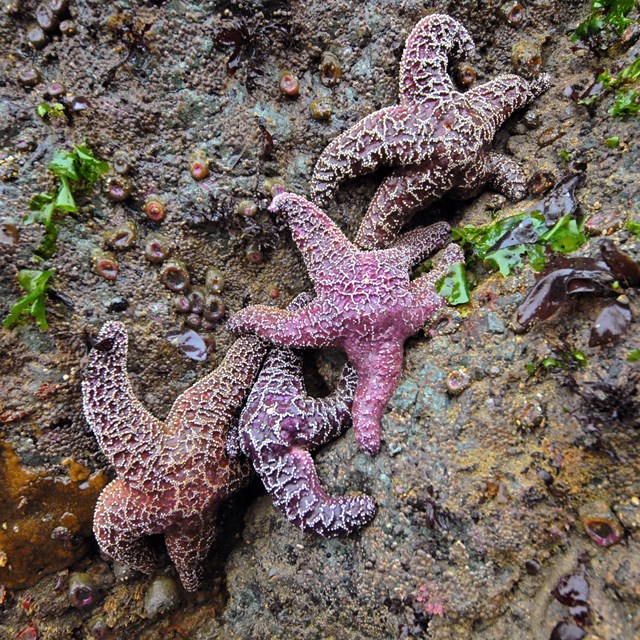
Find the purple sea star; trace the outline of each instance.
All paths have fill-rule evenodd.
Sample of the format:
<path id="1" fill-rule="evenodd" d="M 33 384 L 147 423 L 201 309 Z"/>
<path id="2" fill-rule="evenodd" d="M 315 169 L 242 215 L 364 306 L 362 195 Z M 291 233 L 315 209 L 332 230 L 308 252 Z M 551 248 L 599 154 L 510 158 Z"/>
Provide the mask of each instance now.
<path id="1" fill-rule="evenodd" d="M 357 233 L 355 243 L 364 249 L 387 247 L 413 213 L 424 208 L 445 194 L 459 198 L 475 196 L 486 184 L 512 199 L 522 199 L 526 193 L 524 175 L 512 157 L 489 151 L 494 135 L 506 119 L 516 110 L 526 105 L 548 88 L 551 79 L 545 74 L 530 82 L 516 75 L 506 74 L 461 94 L 456 90 L 447 72 L 449 57 L 464 58 L 475 50 L 467 29 L 448 15 L 434 14 L 421 19 L 407 40 L 400 67 L 399 104 L 370 114 L 331 142 L 319 157 L 312 178 L 312 199 L 321 206 L 326 206 L 342 181 L 373 171 L 384 165 L 394 169 L 377 190 Z"/>
<path id="2" fill-rule="evenodd" d="M 351 421 L 350 411 L 357 380 L 355 371 L 351 365 L 346 365 L 335 391 L 325 398 L 308 397 L 303 379 L 301 354 L 287 348 L 275 347 L 269 353 L 240 417 L 238 431 L 229 435 L 228 450 L 233 458 L 241 451 L 249 458 L 276 506 L 289 521 L 304 531 L 326 537 L 348 534 L 368 523 L 375 516 L 376 508 L 374 500 L 367 496 L 331 497 L 322 488 L 309 450 L 316 449 L 337 437 L 348 427 Z M 301 294 L 289 306 L 289 310 L 300 309 L 312 299 L 308 294 Z"/>
<path id="3" fill-rule="evenodd" d="M 288 219 L 293 238 L 301 252 L 317 296 L 306 308 L 294 311 L 258 305 L 248 307 L 231 318 L 228 328 L 237 332 L 252 332 L 280 346 L 309 347 L 337 346 L 343 348 L 358 373 L 358 381 L 353 404 L 353 425 L 360 448 L 373 456 L 379 449 L 381 415 L 401 376 L 404 340 L 421 328 L 432 314 L 443 305 L 443 300 L 434 292 L 435 283 L 447 270 L 450 264 L 464 259 L 458 245 L 449 244 L 439 265 L 429 273 L 410 282 L 409 273 L 411 266 L 446 244 L 449 238 L 449 227 L 445 222 L 407 232 L 391 248 L 374 251 L 361 251 L 349 241 L 325 213 L 302 197 L 284 192 L 274 197 L 270 210 L 283 213 Z"/>
<path id="4" fill-rule="evenodd" d="M 127 375 L 127 335 L 125 326 L 118 322 L 107 322 L 100 331 L 82 385 L 84 412 L 101 448 L 115 469 L 118 477 L 105 488 L 98 501 L 94 516 L 94 532 L 101 550 L 107 555 L 145 573 L 151 573 L 159 562 L 145 538 L 153 534 L 164 534 L 168 554 L 175 565 L 185 590 L 197 590 L 201 584 L 203 563 L 214 538 L 216 513 L 220 502 L 247 483 L 251 470 L 247 461 L 229 461 L 225 451 L 227 430 L 237 415 L 258 372 L 266 351 L 264 343 L 254 336 L 235 341 L 218 368 L 179 396 L 164 421 L 158 420 L 145 409 L 134 394 Z"/>

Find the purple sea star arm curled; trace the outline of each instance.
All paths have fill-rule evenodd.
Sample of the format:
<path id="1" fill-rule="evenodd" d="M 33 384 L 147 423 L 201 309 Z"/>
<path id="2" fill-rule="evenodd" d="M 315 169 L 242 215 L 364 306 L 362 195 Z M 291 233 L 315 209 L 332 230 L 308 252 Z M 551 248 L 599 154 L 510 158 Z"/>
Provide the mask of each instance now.
<path id="1" fill-rule="evenodd" d="M 400 103 L 413 103 L 432 99 L 437 94 L 448 95 L 455 90 L 447 71 L 450 58 L 462 60 L 471 57 L 476 49 L 469 34 L 459 22 L 447 15 L 441 14 L 433 14 L 424 18 L 415 26 L 406 42 L 400 66 Z"/>
<path id="2" fill-rule="evenodd" d="M 146 537 L 155 534 L 164 534 L 170 555 L 186 590 L 196 590 L 201 584 L 202 562 L 212 542 L 215 529 L 215 515 L 220 501 L 245 484 L 250 476 L 250 467 L 246 461 L 230 461 L 225 454 L 225 444 L 228 427 L 239 411 L 258 372 L 267 346 L 253 335 L 235 342 L 218 368 L 182 394 L 176 401 L 165 421 L 159 421 L 143 408 L 133 393 L 126 372 L 127 347 L 126 330 L 122 323 L 110 322 L 101 329 L 82 384 L 83 398 L 86 418 L 114 465 L 118 476 L 101 495 L 94 514 L 94 531 L 100 547 L 106 555 L 148 573 L 155 569 L 157 561 L 147 544 Z"/>
<path id="3" fill-rule="evenodd" d="M 312 176 L 311 189 L 312 199 L 320 205 L 327 205 L 337 190 L 340 183 L 349 178 L 369 173 L 384 165 L 408 164 L 407 159 L 411 159 L 416 164 L 428 151 L 435 128 L 429 117 L 431 109 L 425 106 L 422 110 L 426 117 L 417 120 L 415 107 L 396 106 L 380 110 L 366 117 L 336 138 L 326 147 L 317 162 Z"/>
<path id="4" fill-rule="evenodd" d="M 531 82 L 515 74 L 503 74 L 488 82 L 471 89 L 463 95 L 468 107 L 476 116 L 476 121 L 484 133 L 483 137 L 486 144 L 491 141 L 502 124 L 517 110 L 527 105 L 550 86 L 550 76 L 543 74 Z"/>
<path id="5" fill-rule="evenodd" d="M 311 456 L 306 450 L 293 448 L 288 457 L 286 471 L 283 471 L 278 481 L 279 487 L 270 486 L 269 480 L 264 485 L 274 496 L 274 506 L 281 510 L 287 519 L 305 532 L 312 533 L 328 538 L 349 534 L 369 523 L 374 517 L 376 510 L 375 502 L 369 496 L 361 495 L 342 497 L 330 497 L 321 485 Z M 284 483 L 286 490 L 280 488 Z"/>
<path id="6" fill-rule="evenodd" d="M 347 362 L 335 391 L 326 397 L 316 398 L 307 395 L 302 380 L 301 362 L 295 373 L 300 384 L 299 394 L 304 397 L 304 403 L 299 405 L 300 416 L 299 423 L 292 428 L 283 422 L 281 435 L 292 445 L 314 450 L 330 442 L 341 434 L 351 423 L 351 416 L 350 412 L 357 383 L 357 375 L 354 367 Z"/>
<path id="7" fill-rule="evenodd" d="M 312 398 L 307 395 L 302 376 L 302 359 L 300 354 L 285 348 L 274 348 L 268 356 L 262 371 L 248 399 L 240 420 L 240 441 L 242 450 L 251 460 L 267 491 L 271 494 L 274 504 L 288 520 L 304 531 L 327 537 L 348 534 L 370 521 L 375 514 L 375 502 L 367 496 L 330 497 L 322 487 L 313 462 L 308 450 L 316 448 L 340 435 L 350 424 L 350 409 L 356 384 L 355 372 L 351 366 L 346 366 L 340 382 L 333 394 L 325 398 Z"/>

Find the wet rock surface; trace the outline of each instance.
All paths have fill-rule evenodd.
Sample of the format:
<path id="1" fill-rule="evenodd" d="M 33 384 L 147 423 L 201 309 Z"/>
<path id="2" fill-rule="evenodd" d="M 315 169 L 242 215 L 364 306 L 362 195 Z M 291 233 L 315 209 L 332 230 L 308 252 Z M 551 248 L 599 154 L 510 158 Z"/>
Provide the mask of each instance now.
<path id="1" fill-rule="evenodd" d="M 595 220 L 589 232 L 610 236 L 631 258 L 640 259 L 640 242 L 623 224 L 640 218 L 638 119 L 610 117 L 607 100 L 589 109 L 575 102 L 565 87 L 589 88 L 602 62 L 566 35 L 587 14 L 589 2 L 299 2 L 50 2 L 46 11 L 29 0 L 6 3 L 0 17 L 0 313 L 4 317 L 19 294 L 14 274 L 29 267 L 43 227 L 21 223 L 30 197 L 52 187 L 47 165 L 56 150 L 83 142 L 115 169 L 98 189 L 78 197 L 79 211 L 60 222 L 56 253 L 41 268 L 55 268 L 55 295 L 47 299 L 48 330 L 40 333 L 29 319 L 15 329 L 0 329 L 0 477 L 0 637 L 77 638 L 437 638 L 520 639 L 560 637 L 632 638 L 640 634 L 638 609 L 640 493 L 638 482 L 638 380 L 627 354 L 640 347 L 636 321 L 616 342 L 589 347 L 592 321 L 608 301 L 576 295 L 561 312 L 523 333 L 514 323 L 516 310 L 535 280 L 528 266 L 507 277 L 478 269 L 470 305 L 445 309 L 433 325 L 407 343 L 403 378 L 383 418 L 383 448 L 375 459 L 359 453 L 351 431 L 316 456 L 319 473 L 329 493 L 367 492 L 379 502 L 374 523 L 348 539 L 321 540 L 306 536 L 282 519 L 257 483 L 225 505 L 204 591 L 160 593 L 161 606 L 147 604 L 155 585 L 175 582 L 169 562 L 158 576 L 136 575 L 101 559 L 90 537 L 90 507 L 111 472 L 81 414 L 80 381 L 91 339 L 106 320 L 124 320 L 130 333 L 130 372 L 135 391 L 154 414 L 164 418 L 175 398 L 219 362 L 232 340 L 222 322 L 180 309 L 161 275 L 169 255 L 189 277 L 188 305 L 194 305 L 193 291 L 209 287 L 208 269 L 218 270 L 225 284 L 221 296 L 225 318 L 250 302 L 284 306 L 310 283 L 284 225 L 267 211 L 269 186 L 277 182 L 305 196 L 315 160 L 329 141 L 371 111 L 397 102 L 398 63 L 406 36 L 428 9 L 447 10 L 469 28 L 480 53 L 472 63 L 479 83 L 506 72 L 550 72 L 554 84 L 530 109 L 515 115 L 496 137 L 496 148 L 514 155 L 534 187 L 542 176 L 584 175 L 575 192 L 581 215 Z M 496 209 L 500 216 L 518 213 L 541 198 L 538 194 L 515 206 L 486 192 L 469 203 L 444 202 L 417 219 L 484 224 Z M 329 214 L 352 236 L 381 176 L 373 176 L 343 185 Z M 92 255 L 113 249 L 103 234 L 135 226 L 137 238 L 118 247 L 116 279 L 103 278 L 93 271 Z M 564 577 L 581 575 L 588 585 L 588 617 L 576 615 L 553 594 Z M 317 372 L 334 382 L 342 361 L 324 353 L 310 370 L 310 389 L 327 390 Z M 541 362 L 580 350 L 587 366 L 544 367 Z M 198 360 L 170 336 L 198 333 Z M 37 105 L 61 103 L 61 117 L 38 118 Z M 580 249 L 580 255 L 599 258 L 598 236 Z M 162 215 L 150 216 L 144 207 L 153 196 L 163 203 Z M 14 550 L 47 563 L 24 562 L 17 577 Z M 295 76 L 297 91 L 282 91 L 282 74 Z M 629 298 L 633 318 L 639 318 L 638 296 Z"/>

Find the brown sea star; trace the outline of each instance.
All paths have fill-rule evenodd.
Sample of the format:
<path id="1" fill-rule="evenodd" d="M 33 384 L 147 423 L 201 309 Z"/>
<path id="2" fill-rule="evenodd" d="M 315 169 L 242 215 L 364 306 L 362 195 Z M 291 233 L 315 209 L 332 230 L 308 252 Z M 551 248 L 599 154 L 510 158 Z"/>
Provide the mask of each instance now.
<path id="1" fill-rule="evenodd" d="M 164 534 L 168 554 L 174 563 L 186 590 L 196 590 L 201 584 L 203 564 L 214 537 L 216 512 L 221 501 L 246 484 L 250 476 L 250 467 L 247 461 L 229 461 L 225 449 L 227 430 L 237 416 L 261 365 L 267 348 L 259 338 L 249 337 L 236 341 L 217 368 L 179 396 L 164 421 L 158 420 L 145 409 L 134 394 L 127 375 L 127 331 L 121 322 L 108 322 L 100 330 L 82 385 L 84 412 L 102 450 L 116 470 L 117 479 L 108 485 L 99 498 L 94 515 L 94 532 L 100 548 L 106 555 L 145 573 L 152 573 L 159 561 L 145 539 L 151 534 Z"/>
<path id="2" fill-rule="evenodd" d="M 435 283 L 447 270 L 450 264 L 464 259 L 458 245 L 449 244 L 437 268 L 411 282 L 409 271 L 413 265 L 446 244 L 449 238 L 449 227 L 445 222 L 407 232 L 389 249 L 363 252 L 349 241 L 325 213 L 302 197 L 284 192 L 274 197 L 270 210 L 282 212 L 288 219 L 293 238 L 301 252 L 318 297 L 302 310 L 293 311 L 257 305 L 244 309 L 231 318 L 228 328 L 237 332 L 252 332 L 280 346 L 309 347 L 338 346 L 345 350 L 358 375 L 358 382 L 353 405 L 353 425 L 360 448 L 373 456 L 379 449 L 381 415 L 401 376 L 404 340 L 421 328 L 432 314 L 443 305 L 443 300 L 434 292 Z"/>
<path id="3" fill-rule="evenodd" d="M 233 457 L 242 452 L 249 458 L 276 506 L 290 522 L 307 532 L 326 537 L 333 537 L 350 533 L 368 523 L 375 516 L 376 508 L 374 500 L 367 496 L 330 497 L 323 489 L 309 451 L 316 449 L 337 437 L 351 424 L 350 411 L 357 382 L 356 372 L 351 365 L 346 365 L 335 391 L 325 398 L 313 398 L 307 394 L 302 371 L 302 354 L 284 347 L 275 347 L 269 353 L 240 417 L 237 431 L 229 435 L 228 450 Z M 310 302 L 312 296 L 302 293 L 289 305 L 288 310 L 300 309 Z"/>
<path id="4" fill-rule="evenodd" d="M 355 238 L 355 243 L 364 249 L 383 248 L 390 243 L 414 212 L 424 208 L 445 194 L 458 198 L 468 198 L 476 195 L 486 184 L 512 199 L 521 199 L 526 193 L 524 175 L 512 157 L 488 151 L 498 129 L 513 112 L 529 103 L 550 85 L 549 77 L 544 74 L 530 82 L 516 75 L 506 73 L 463 94 L 456 90 L 447 72 L 449 56 L 461 58 L 473 53 L 474 45 L 466 29 L 448 15 L 434 14 L 421 19 L 407 40 L 400 67 L 399 104 L 372 113 L 332 141 L 321 154 L 312 176 L 312 200 L 325 207 L 342 181 L 388 166 L 394 169 L 376 191 Z"/>

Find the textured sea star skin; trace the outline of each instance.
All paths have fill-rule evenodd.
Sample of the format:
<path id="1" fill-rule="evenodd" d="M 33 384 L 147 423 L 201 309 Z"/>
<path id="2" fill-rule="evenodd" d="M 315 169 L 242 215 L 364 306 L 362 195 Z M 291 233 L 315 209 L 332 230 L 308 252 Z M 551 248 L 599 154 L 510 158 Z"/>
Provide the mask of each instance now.
<path id="1" fill-rule="evenodd" d="M 228 450 L 233 457 L 241 451 L 249 458 L 276 506 L 289 521 L 307 533 L 314 533 L 326 538 L 349 534 L 368 523 L 375 515 L 377 505 L 369 496 L 330 497 L 322 487 L 309 451 L 316 449 L 339 436 L 351 423 L 350 411 L 357 382 L 355 370 L 351 365 L 346 365 L 335 391 L 325 398 L 314 398 L 307 395 L 302 372 L 302 357 L 300 353 L 284 347 L 275 347 L 270 351 L 242 412 L 237 433 L 229 436 Z M 289 306 L 289 310 L 301 309 L 312 298 L 307 294 L 301 294 Z"/>
<path id="2" fill-rule="evenodd" d="M 374 251 L 361 251 L 349 241 L 326 214 L 304 198 L 286 192 L 275 195 L 270 210 L 287 216 L 294 240 L 301 252 L 316 292 L 316 298 L 305 308 L 294 311 L 258 305 L 247 307 L 231 318 L 228 328 L 239 333 L 253 332 L 276 345 L 296 348 L 334 346 L 342 348 L 357 371 L 358 381 L 353 404 L 353 426 L 360 449 L 372 455 L 379 451 L 381 415 L 401 376 L 404 340 L 421 328 L 432 314 L 444 304 L 434 290 L 436 280 L 446 273 L 449 265 L 463 259 L 460 248 L 452 243 L 448 246 L 441 261 L 433 271 L 412 281 L 409 277 L 410 267 L 449 241 L 449 227 L 445 222 L 407 232 L 391 248 Z"/>
<path id="3" fill-rule="evenodd" d="M 511 199 L 522 199 L 526 193 L 525 177 L 513 158 L 489 151 L 494 136 L 499 128 L 514 111 L 526 105 L 548 88 L 551 79 L 544 74 L 530 82 L 516 75 L 506 74 L 461 94 L 456 90 L 447 72 L 449 57 L 462 58 L 470 55 L 475 48 L 466 28 L 448 15 L 434 14 L 421 19 L 407 40 L 400 67 L 399 104 L 372 113 L 332 141 L 324 150 L 315 167 L 311 184 L 312 199 L 321 206 L 327 206 L 342 181 L 371 172 L 382 166 L 392 167 L 393 171 L 383 182 L 373 197 L 354 242 L 364 249 L 382 248 L 393 242 L 401 228 L 413 214 L 446 194 L 459 198 L 471 198 L 486 186 L 496 189 Z"/>
<path id="4" fill-rule="evenodd" d="M 158 420 L 145 409 L 134 394 L 127 375 L 127 332 L 122 322 L 107 322 L 100 331 L 82 385 L 84 412 L 101 448 L 117 472 L 117 479 L 108 485 L 99 498 L 94 515 L 94 532 L 100 548 L 106 555 L 145 573 L 152 573 L 159 562 L 145 538 L 153 534 L 164 534 L 168 554 L 175 565 L 185 590 L 196 590 L 201 586 L 203 563 L 214 539 L 216 512 L 221 501 L 245 485 L 252 471 L 247 461 L 229 461 L 225 449 L 227 432 L 230 425 L 237 417 L 266 353 L 266 344 L 253 336 L 235 342 L 218 368 L 179 396 L 164 421 Z"/>

